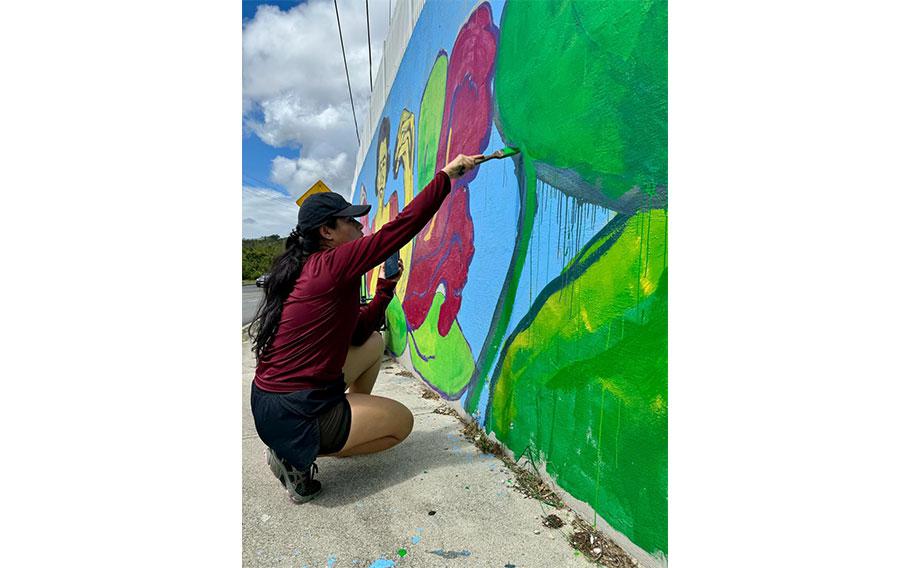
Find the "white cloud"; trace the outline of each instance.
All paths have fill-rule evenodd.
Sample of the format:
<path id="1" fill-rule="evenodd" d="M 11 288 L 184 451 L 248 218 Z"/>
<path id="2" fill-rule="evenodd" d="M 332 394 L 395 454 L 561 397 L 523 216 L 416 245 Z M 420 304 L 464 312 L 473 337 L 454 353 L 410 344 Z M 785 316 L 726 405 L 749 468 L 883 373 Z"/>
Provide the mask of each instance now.
<path id="1" fill-rule="evenodd" d="M 254 238 L 274 234 L 286 237 L 296 224 L 298 208 L 293 198 L 270 189 L 243 186 L 242 201 L 244 216 L 242 225 L 243 229 L 243 238 Z"/>
<path id="2" fill-rule="evenodd" d="M 279 156 L 273 160 L 270 181 L 283 185 L 295 199 L 318 179 L 322 179 L 334 190 L 346 196 L 353 180 L 357 141 L 338 33 L 333 0 L 312 0 L 286 11 L 267 5 L 260 6 L 253 18 L 245 23 L 243 29 L 243 125 L 268 145 L 300 148 L 299 159 L 289 159 Z M 358 125 L 362 127 L 366 118 L 370 92 L 365 3 L 361 0 L 337 0 Z M 370 5 L 373 73 L 377 70 L 389 24 L 389 4 L 382 0 L 377 0 Z M 264 234 L 261 223 L 267 214 L 254 208 L 269 206 L 272 202 L 255 192 L 264 190 L 244 187 L 244 217 L 255 219 L 256 223 L 244 223 L 244 233 L 256 226 L 256 234 Z"/>
<path id="3" fill-rule="evenodd" d="M 351 182 L 351 169 L 353 165 L 345 152 L 331 158 L 301 158 L 292 160 L 279 156 L 273 160 L 272 171 L 272 180 L 288 188 L 292 196 L 299 197 L 319 179 L 323 180 L 330 189 L 339 193 L 346 194 Z"/>
<path id="4" fill-rule="evenodd" d="M 324 145 L 333 148 L 343 148 L 351 144 L 349 138 L 352 134 L 352 121 L 349 106 L 304 107 L 305 102 L 292 93 L 264 100 L 259 105 L 262 116 L 257 120 L 247 119 L 247 125 L 267 144 L 274 146 L 301 146 L 302 152 L 311 151 Z"/>
<path id="5" fill-rule="evenodd" d="M 314 0 L 284 12 L 275 6 L 262 5 L 243 28 L 243 104 L 245 125 L 269 145 L 301 147 L 301 158 L 323 159 L 336 157 L 343 153 L 356 156 L 357 141 L 338 33 L 335 10 L 332 0 Z M 338 5 L 359 127 L 363 125 L 370 94 L 365 5 L 361 0 L 339 0 Z M 382 44 L 388 30 L 388 4 L 379 0 L 371 7 L 370 27 L 374 73 L 378 66 L 382 51 Z M 354 163 L 347 163 L 349 171 L 347 186 L 352 181 Z"/>

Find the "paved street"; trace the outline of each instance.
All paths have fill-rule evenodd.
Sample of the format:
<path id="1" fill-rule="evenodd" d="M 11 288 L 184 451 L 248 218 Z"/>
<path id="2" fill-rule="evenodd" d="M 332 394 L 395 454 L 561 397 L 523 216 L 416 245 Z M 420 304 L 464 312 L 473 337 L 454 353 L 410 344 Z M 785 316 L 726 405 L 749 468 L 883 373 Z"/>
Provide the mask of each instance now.
<path id="1" fill-rule="evenodd" d="M 262 290 L 254 285 L 242 285 L 242 325 L 245 325 L 252 321 L 259 303 L 263 296 Z"/>
<path id="2" fill-rule="evenodd" d="M 399 400 L 410 408 L 415 416 L 414 431 L 402 444 L 382 453 L 348 458 L 320 458 L 317 462 L 324 493 L 310 503 L 295 506 L 265 464 L 265 447 L 256 433 L 249 407 L 249 392 L 255 363 L 247 342 L 243 341 L 243 563 L 244 567 L 343 568 L 435 567 L 458 568 L 546 568 L 593 565 L 582 556 L 577 556 L 567 540 L 573 531 L 569 524 L 557 529 L 542 526 L 542 515 L 554 513 L 571 523 L 569 510 L 555 510 L 512 489 L 513 477 L 500 459 L 483 453 L 463 438 L 457 417 L 432 412 L 442 401 L 422 398 L 422 384 L 391 361 L 384 362 L 374 393 Z"/>

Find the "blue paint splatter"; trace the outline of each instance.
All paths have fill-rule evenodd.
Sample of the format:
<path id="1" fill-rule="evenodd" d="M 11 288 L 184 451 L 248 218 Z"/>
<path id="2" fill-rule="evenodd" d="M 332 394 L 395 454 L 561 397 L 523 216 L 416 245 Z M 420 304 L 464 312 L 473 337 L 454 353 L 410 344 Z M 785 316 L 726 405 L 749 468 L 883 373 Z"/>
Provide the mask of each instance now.
<path id="1" fill-rule="evenodd" d="M 333 568 L 333 567 L 337 561 L 336 555 L 332 555 L 328 557 L 327 562 L 327 568 Z"/>
<path id="2" fill-rule="evenodd" d="M 416 544 L 420 542 L 421 539 L 420 536 L 413 536 L 411 539 L 412 544 Z"/>
<path id="3" fill-rule="evenodd" d="M 367 568 L 394 568 L 395 564 L 392 560 L 384 559 L 377 559 Z"/>

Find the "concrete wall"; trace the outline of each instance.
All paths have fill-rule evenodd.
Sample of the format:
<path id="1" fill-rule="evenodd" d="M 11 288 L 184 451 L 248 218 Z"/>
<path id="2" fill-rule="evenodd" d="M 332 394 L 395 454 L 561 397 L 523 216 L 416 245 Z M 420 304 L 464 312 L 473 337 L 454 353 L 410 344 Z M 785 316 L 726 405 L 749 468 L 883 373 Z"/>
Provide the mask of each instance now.
<path id="1" fill-rule="evenodd" d="M 407 23 L 413 29 L 390 84 L 365 137 L 351 199 L 373 205 L 366 231 L 374 231 L 398 212 L 456 154 L 488 153 L 507 145 L 522 149 L 518 157 L 490 162 L 459 180 L 432 223 L 401 253 L 406 269 L 389 312 L 389 348 L 435 390 L 460 406 L 516 454 L 531 455 L 563 491 L 653 559 L 665 559 L 667 545 L 667 2 L 619 2 L 555 0 L 547 2 L 494 1 L 477 3 L 428 0 Z"/>

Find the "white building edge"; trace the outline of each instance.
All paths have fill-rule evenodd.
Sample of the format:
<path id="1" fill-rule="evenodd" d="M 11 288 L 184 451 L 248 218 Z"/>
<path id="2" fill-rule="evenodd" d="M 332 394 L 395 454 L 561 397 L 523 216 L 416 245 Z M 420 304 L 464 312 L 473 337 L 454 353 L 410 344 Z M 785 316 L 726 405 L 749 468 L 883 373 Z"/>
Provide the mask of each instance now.
<path id="1" fill-rule="evenodd" d="M 417 22 L 426 0 L 397 0 L 387 36 L 383 46 L 383 52 L 374 82 L 369 105 L 369 114 L 363 122 L 359 132 L 360 143 L 356 157 L 354 174 L 348 200 L 353 202 L 357 182 L 366 154 L 369 149 L 373 136 L 381 118 L 391 88 Z"/>

